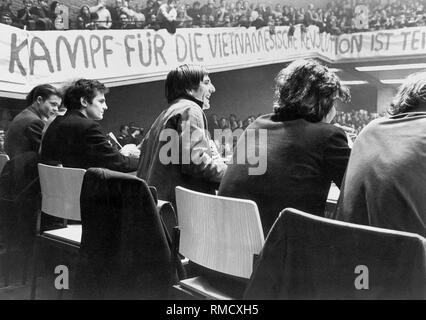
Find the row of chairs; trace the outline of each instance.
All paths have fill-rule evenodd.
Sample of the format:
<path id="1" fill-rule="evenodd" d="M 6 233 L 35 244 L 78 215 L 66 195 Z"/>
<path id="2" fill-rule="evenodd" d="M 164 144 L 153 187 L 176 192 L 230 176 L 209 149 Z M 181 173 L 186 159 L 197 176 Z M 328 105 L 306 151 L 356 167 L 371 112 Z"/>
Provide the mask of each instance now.
<path id="1" fill-rule="evenodd" d="M 166 229 L 168 234 L 173 233 L 172 247 L 175 267 L 177 261 L 184 258 L 190 261 L 186 266 L 190 276 L 180 273 L 180 281 L 173 286 L 173 297 L 185 299 L 288 299 L 297 298 L 307 299 L 330 298 L 362 299 L 381 298 L 426 298 L 426 240 L 418 235 L 345 223 L 318 217 L 292 209 L 282 211 L 265 241 L 257 205 L 253 201 L 216 196 L 176 187 L 178 226 L 172 229 L 173 219 Z M 42 212 L 64 219 L 81 220 L 80 196 L 85 170 L 50 166 L 38 164 L 42 197 Z M 38 228 L 34 262 L 31 298 L 35 298 L 37 283 L 38 248 L 43 244 L 55 245 L 73 252 L 79 252 L 82 232 L 81 224 L 64 225 L 60 228 L 43 232 Z M 363 272 L 358 275 L 357 268 Z"/>
<path id="2" fill-rule="evenodd" d="M 426 299 L 426 239 L 416 234 L 353 224 L 322 218 L 290 208 L 283 210 L 264 241 L 258 209 L 253 201 L 228 198 L 204 194 L 178 187 L 176 187 L 176 196 L 180 233 L 179 252 L 193 262 L 215 272 L 214 277 L 210 274 L 182 280 L 173 288 L 187 298 L 191 297 L 197 299 L 302 299 Z"/>

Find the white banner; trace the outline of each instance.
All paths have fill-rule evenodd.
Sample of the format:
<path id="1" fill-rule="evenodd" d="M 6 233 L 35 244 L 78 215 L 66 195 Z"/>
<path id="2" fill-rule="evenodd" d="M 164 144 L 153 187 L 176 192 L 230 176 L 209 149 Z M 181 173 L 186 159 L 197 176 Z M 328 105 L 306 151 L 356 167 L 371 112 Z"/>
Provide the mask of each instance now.
<path id="1" fill-rule="evenodd" d="M 83 31 L 79 30 L 63 31 L 37 31 L 29 32 L 0 24 L 0 89 L 3 95 L 7 92 L 23 93 L 36 84 L 45 83 L 58 83 L 82 77 L 95 78 L 113 85 L 157 80 L 163 78 L 169 70 L 183 63 L 203 64 L 212 72 L 290 61 L 299 58 L 319 57 L 330 62 L 334 62 L 397 56 L 424 54 L 426 43 L 426 27 L 360 33 L 337 36 L 332 36 L 326 33 L 320 33 L 317 27 L 309 27 L 306 33 L 302 33 L 298 27 L 290 36 L 288 27 L 276 27 L 272 34 L 268 27 L 257 30 L 253 28 L 178 29 L 176 34 L 170 34 L 165 30 L 133 30 Z"/>

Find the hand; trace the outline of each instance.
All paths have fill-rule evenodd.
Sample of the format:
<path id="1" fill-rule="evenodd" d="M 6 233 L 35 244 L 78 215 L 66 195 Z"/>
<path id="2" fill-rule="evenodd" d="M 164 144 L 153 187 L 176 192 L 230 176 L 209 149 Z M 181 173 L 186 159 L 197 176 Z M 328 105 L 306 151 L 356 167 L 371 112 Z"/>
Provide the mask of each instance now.
<path id="1" fill-rule="evenodd" d="M 138 158 L 140 155 L 140 151 L 135 144 L 127 144 L 119 151 L 122 155 L 126 156 Z"/>

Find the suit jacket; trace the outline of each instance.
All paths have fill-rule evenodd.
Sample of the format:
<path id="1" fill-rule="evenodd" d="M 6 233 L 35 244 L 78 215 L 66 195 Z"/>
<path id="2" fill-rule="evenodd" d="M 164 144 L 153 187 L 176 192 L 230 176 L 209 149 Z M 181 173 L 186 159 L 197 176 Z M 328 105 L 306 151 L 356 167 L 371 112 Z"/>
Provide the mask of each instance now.
<path id="1" fill-rule="evenodd" d="M 302 119 L 281 122 L 275 119 L 273 114 L 262 116 L 249 126 L 238 141 L 232 164 L 230 164 L 222 180 L 219 190 L 219 195 L 252 200 L 256 202 L 258 207 L 265 236 L 281 210 L 288 207 L 299 209 L 313 214 L 323 216 L 330 184 L 333 180 L 339 187 L 342 180 L 350 153 L 346 136 L 342 129 L 327 123 L 312 123 Z M 262 129 L 267 131 L 267 141 L 251 141 L 247 139 L 247 132 L 253 130 L 258 134 Z M 261 161 L 266 168 L 266 173 L 258 175 L 250 174 L 248 169 L 261 165 Z M 254 164 L 254 154 L 266 155 L 259 160 L 259 164 Z M 237 158 L 241 152 L 245 153 L 244 163 Z"/>
<path id="2" fill-rule="evenodd" d="M 355 141 L 337 206 L 337 211 L 330 214 L 330 218 L 356 223 L 391 229 L 411 232 L 426 236 L 426 199 L 425 195 L 426 183 L 426 112 L 413 112 L 375 120 L 365 127 Z"/>
<path id="3" fill-rule="evenodd" d="M 163 111 L 153 124 L 142 142 L 141 153 L 141 159 L 138 170 L 137 175 L 157 188 L 159 199 L 169 201 L 175 205 L 175 186 L 181 186 L 201 192 L 213 194 L 227 167 L 220 157 L 212 157 L 207 130 L 207 123 L 205 115 L 200 106 L 196 102 L 182 98 L 173 102 L 168 109 Z"/>
<path id="4" fill-rule="evenodd" d="M 29 106 L 16 116 L 11 123 L 7 132 L 5 140 L 5 150 L 11 159 L 12 158 L 25 152 L 31 151 L 38 152 L 41 140 L 42 133 L 45 123 L 39 111 L 33 106 Z"/>
<path id="5" fill-rule="evenodd" d="M 426 299 L 426 239 L 414 234 L 400 233 L 387 230 L 372 230 L 353 225 L 331 224 L 326 219 L 312 218 L 295 213 L 290 209 L 283 212 L 273 226 L 266 240 L 252 275 L 245 294 L 245 299 L 369 299 Z M 360 289 L 356 284 L 361 283 L 369 288 Z"/>
<path id="6" fill-rule="evenodd" d="M 144 181 L 134 176 L 99 168 L 90 168 L 85 174 L 82 187 L 81 202 L 82 234 L 79 265 L 76 277 L 76 286 L 74 298 L 81 299 L 167 299 L 169 291 L 177 280 L 176 271 L 172 263 L 171 243 L 167 239 L 155 202 L 150 190 Z"/>
<path id="7" fill-rule="evenodd" d="M 43 141 L 41 151 L 41 157 L 43 162 L 53 164 L 61 163 L 64 167 L 70 167 L 87 169 L 90 167 L 99 167 L 106 168 L 117 171 L 126 172 L 136 171 L 137 167 L 138 159 L 123 156 L 111 145 L 103 133 L 100 125 L 95 121 L 87 118 L 80 112 L 76 110 L 68 110 L 65 115 L 56 117 L 54 121 L 50 124 L 43 137 Z"/>
<path id="8" fill-rule="evenodd" d="M 2 231 L 10 232 L 10 235 L 28 241 L 32 241 L 36 228 L 37 212 L 40 208 L 41 202 L 40 186 L 37 165 L 39 161 L 38 153 L 30 151 L 20 154 L 7 162 L 0 175 L 0 223 Z M 28 245 L 28 242 L 23 243 Z"/>

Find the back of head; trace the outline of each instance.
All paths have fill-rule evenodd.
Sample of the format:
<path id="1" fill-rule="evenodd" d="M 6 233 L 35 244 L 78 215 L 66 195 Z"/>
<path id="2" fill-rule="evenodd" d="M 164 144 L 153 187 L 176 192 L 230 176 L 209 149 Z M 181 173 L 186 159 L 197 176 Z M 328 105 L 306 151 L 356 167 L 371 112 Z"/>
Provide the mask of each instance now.
<path id="1" fill-rule="evenodd" d="M 304 119 L 311 122 L 320 122 L 329 112 L 333 106 L 334 100 L 338 99 L 345 102 L 350 99 L 350 94 L 348 89 L 342 85 L 339 78 L 325 66 L 313 60 L 296 60 L 280 71 L 275 79 L 274 113 L 280 121 L 299 119 Z"/>
<path id="2" fill-rule="evenodd" d="M 208 75 L 207 71 L 204 67 L 197 65 L 190 65 L 184 64 L 174 69 L 168 73 L 165 84 L 165 95 L 167 99 L 168 103 L 170 103 L 180 97 L 187 95 L 190 90 L 197 89 L 200 83 L 204 78 L 205 75 Z"/>
<path id="3" fill-rule="evenodd" d="M 392 115 L 394 115 L 402 113 L 409 112 L 417 108 L 421 105 L 426 105 L 426 71 L 415 73 L 410 75 L 399 88 L 397 93 L 388 111 Z"/>
<path id="4" fill-rule="evenodd" d="M 65 107 L 69 110 L 76 109 L 78 110 L 82 108 L 81 99 L 82 98 L 86 99 L 87 102 L 92 103 L 94 97 L 99 93 L 108 93 L 108 88 L 106 88 L 104 84 L 96 80 L 80 79 L 70 85 L 65 91 L 64 96 L 64 103 Z"/>
<path id="5" fill-rule="evenodd" d="M 57 89 L 51 85 L 49 84 L 43 84 L 35 87 L 29 92 L 26 98 L 27 105 L 31 105 L 36 101 L 38 97 L 42 97 L 43 101 L 49 98 L 50 96 L 54 95 L 60 97 L 62 97 L 62 93 Z"/>

